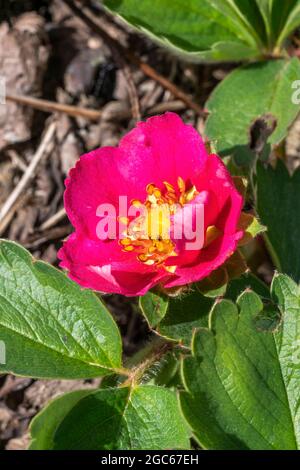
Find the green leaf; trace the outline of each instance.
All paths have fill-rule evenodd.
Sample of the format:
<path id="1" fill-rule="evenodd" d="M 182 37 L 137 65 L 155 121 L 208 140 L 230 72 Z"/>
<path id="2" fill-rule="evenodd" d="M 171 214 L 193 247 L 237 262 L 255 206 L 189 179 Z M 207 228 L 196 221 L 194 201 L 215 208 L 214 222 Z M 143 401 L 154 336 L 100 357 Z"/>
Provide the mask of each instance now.
<path id="1" fill-rule="evenodd" d="M 70 394 L 55 401 L 44 411 L 36 417 L 32 426 L 32 436 L 34 440 L 35 449 L 44 450 L 147 450 L 189 449 L 189 441 L 187 429 L 178 407 L 176 394 L 170 390 L 161 387 L 144 385 L 131 388 L 127 387 L 114 388 L 94 391 L 82 398 Z M 57 419 L 56 426 L 52 425 L 46 435 L 43 429 L 43 424 L 48 417 L 52 421 L 53 413 L 57 413 Z M 68 399 L 75 400 L 79 398 L 75 403 L 68 403 Z M 42 431 L 43 438 L 39 438 Z"/>
<path id="2" fill-rule="evenodd" d="M 244 36 L 250 43 L 254 38 L 256 43 L 262 47 L 263 43 L 265 30 L 264 27 L 264 23 L 259 10 L 256 4 L 253 0 L 211 0 L 211 3 L 226 16 L 228 17 L 238 25 Z"/>
<path id="3" fill-rule="evenodd" d="M 299 4 L 300 4 L 299 0 L 255 0 L 260 11 L 264 21 L 270 51 L 276 47 L 282 46 L 283 42 L 288 36 L 291 33 L 299 26 L 300 22 Z"/>
<path id="4" fill-rule="evenodd" d="M 196 283 L 197 288 L 201 294 L 205 295 L 203 296 L 214 298 L 223 296 L 225 294 L 229 280 L 228 273 L 224 263 L 224 265 L 220 267 L 214 271 L 208 276 L 202 280 Z"/>
<path id="5" fill-rule="evenodd" d="M 300 238 L 300 200 L 299 196 L 300 190 L 300 169 L 297 169 L 291 177 L 284 163 L 280 160 L 278 160 L 275 168 L 259 163 L 257 167 L 257 210 L 262 223 L 267 226 L 267 231 L 265 235 L 270 252 L 277 269 L 293 277 L 296 281 L 300 281 L 300 246 L 299 242 Z"/>
<path id="6" fill-rule="evenodd" d="M 168 308 L 169 298 L 165 294 L 152 291 L 149 292 L 143 296 L 139 298 L 139 305 L 143 314 L 145 317 L 150 327 L 151 328 L 155 328 L 159 322 L 163 319 L 166 314 Z"/>
<path id="7" fill-rule="evenodd" d="M 258 7 L 259 8 L 265 24 L 265 29 L 268 38 L 270 42 L 272 37 L 271 35 L 272 25 L 272 6 L 273 0 L 256 0 L 256 3 Z"/>
<path id="8" fill-rule="evenodd" d="M 53 439 L 58 423 L 61 423 L 63 420 L 76 404 L 83 398 L 92 392 L 89 390 L 79 390 L 71 392 L 51 401 L 32 421 L 30 425 L 31 442 L 30 443 L 29 450 L 37 450 L 41 449 L 52 448 L 54 444 Z"/>
<path id="9" fill-rule="evenodd" d="M 280 325 L 282 320 L 282 316 L 280 312 L 276 306 L 271 302 L 264 305 L 264 308 L 254 319 L 255 328 L 260 331 L 269 332 L 275 332 Z"/>
<path id="10" fill-rule="evenodd" d="M 119 15 L 129 23 L 162 44 L 181 54 L 185 55 L 194 60 L 222 60 L 236 61 L 260 56 L 259 48 L 261 44 L 260 32 L 263 21 L 258 9 L 252 6 L 249 0 L 244 1 L 236 0 L 187 0 L 183 1 L 173 0 L 105 0 L 104 4 L 111 10 Z"/>
<path id="11" fill-rule="evenodd" d="M 277 6 L 277 13 L 276 18 L 279 25 L 276 45 L 281 46 L 285 39 L 297 29 L 300 25 L 300 0 L 285 0 L 284 5 L 282 5 L 283 1 L 280 1 L 280 6 L 281 7 Z M 274 20 L 275 23 L 275 17 Z"/>
<path id="12" fill-rule="evenodd" d="M 265 232 L 268 229 L 259 222 L 259 221 L 253 214 L 249 213 L 242 212 L 240 219 L 238 223 L 238 229 L 244 231 L 244 234 L 238 245 L 243 246 L 251 242 L 255 238 L 259 235 Z"/>
<path id="13" fill-rule="evenodd" d="M 192 340 L 193 330 L 203 326 L 207 326 L 208 322 L 208 315 L 213 303 L 213 299 L 206 297 L 195 289 L 195 290 L 182 296 L 170 298 L 169 303 L 168 310 L 164 318 L 158 326 L 157 331 L 164 337 L 180 342 L 189 347 Z"/>
<path id="14" fill-rule="evenodd" d="M 267 33 L 269 49 L 271 51 L 275 47 L 276 43 L 291 11 L 295 5 L 298 0 L 255 0 L 261 12 L 265 25 L 266 33 Z"/>
<path id="15" fill-rule="evenodd" d="M 140 298 L 140 306 L 148 321 L 151 315 L 155 322 L 150 323 L 150 327 L 156 329 L 157 333 L 168 339 L 181 343 L 187 347 L 190 347 L 194 331 L 199 328 L 208 326 L 208 317 L 216 296 L 223 296 L 234 301 L 246 288 L 250 288 L 266 299 L 270 298 L 269 290 L 265 284 L 251 273 L 247 273 L 238 278 L 231 281 L 215 291 L 202 292 L 203 285 L 200 283 L 193 285 L 192 290 L 176 297 L 171 297 L 161 296 L 157 294 L 149 293 Z M 160 311 L 156 317 L 156 305 L 163 306 L 163 316 Z"/>
<path id="16" fill-rule="evenodd" d="M 300 24 L 300 0 L 200 0 L 187 0 L 183 1 L 171 0 L 104 0 L 105 6 L 122 17 L 130 24 L 160 43 L 193 60 L 212 61 L 237 61 L 251 59 L 260 59 L 264 55 L 276 54 L 280 53 L 285 40 Z"/>
<path id="17" fill-rule="evenodd" d="M 300 446 L 300 410 L 299 406 L 300 396 L 299 388 L 300 374 L 300 289 L 298 285 L 286 275 L 276 274 L 273 279 L 271 290 L 273 300 L 277 302 L 279 308 L 283 316 L 283 321 L 281 327 L 274 336 L 283 378 L 285 384 L 287 399 L 289 403 L 291 418 L 294 424 L 294 432 L 299 450 Z"/>
<path id="18" fill-rule="evenodd" d="M 2 240 L 0 244 L 0 339 L 5 342 L 7 364 L 0 364 L 0 372 L 9 372 L 19 375 L 46 378 L 88 378 L 110 374 L 121 367 L 121 342 L 118 328 L 104 305 L 91 291 L 83 290 L 58 270 L 43 262 L 35 261 L 27 251 L 15 243 Z"/>
<path id="19" fill-rule="evenodd" d="M 155 364 L 155 369 L 152 380 L 153 384 L 163 386 L 174 388 L 178 388 L 178 386 L 181 386 L 179 367 L 180 364 L 179 355 L 182 352 L 171 351 L 162 358 L 159 364 Z M 147 376 L 149 373 L 147 370 Z"/>
<path id="20" fill-rule="evenodd" d="M 223 155 L 235 154 L 249 144 L 250 137 L 249 133 L 251 125 L 256 119 L 264 115 L 269 114 L 275 117 L 277 121 L 277 126 L 274 133 L 269 138 L 269 143 L 277 144 L 285 137 L 288 128 L 295 119 L 299 112 L 299 106 L 292 103 L 292 83 L 300 77 L 300 61 L 295 58 L 291 60 L 274 60 L 248 65 L 235 70 L 218 85 L 207 102 L 206 107 L 210 113 L 206 125 L 206 135 L 212 140 L 217 141 L 217 151 Z"/>
<path id="21" fill-rule="evenodd" d="M 149 319 L 152 315 L 155 320 L 154 324 L 150 324 L 150 328 L 155 328 L 158 333 L 168 339 L 176 341 L 181 343 L 187 347 L 190 347 L 194 330 L 199 328 L 208 326 L 208 317 L 216 296 L 224 296 L 235 301 L 240 294 L 247 288 L 251 288 L 266 299 L 270 298 L 269 290 L 265 284 L 253 275 L 249 273 L 230 281 L 229 284 L 215 291 L 209 291 L 205 293 L 201 291 L 201 283 L 193 285 L 192 290 L 176 297 L 158 297 L 157 294 L 149 293 L 145 296 L 140 298 L 140 302 L 144 315 Z M 159 314 L 155 316 L 155 309 L 157 305 L 163 305 L 163 311 L 164 315 Z"/>
<path id="22" fill-rule="evenodd" d="M 254 275 L 249 272 L 244 274 L 240 278 L 232 280 L 229 285 L 226 292 L 226 298 L 231 300 L 235 302 L 237 298 L 241 295 L 244 290 L 249 289 L 253 290 L 257 294 L 261 297 L 265 299 L 270 299 L 270 294 L 269 289 L 266 284 Z"/>
<path id="23" fill-rule="evenodd" d="M 300 302 L 299 287 L 286 276 L 276 276 L 273 282 L 272 293 L 283 313 L 284 320 L 278 330 L 274 333 L 258 331 L 255 322 L 257 315 L 264 310 L 260 299 L 254 292 L 246 291 L 238 300 L 238 309 L 232 302 L 225 300 L 216 303 L 210 318 L 210 329 L 201 329 L 195 334 L 193 342 L 193 356 L 184 360 L 182 371 L 186 389 L 181 396 L 181 404 L 184 414 L 194 433 L 195 437 L 203 447 L 209 449 L 294 450 L 300 448 L 299 391 L 300 371 L 299 358 L 295 352 L 299 351 L 300 329 Z"/>

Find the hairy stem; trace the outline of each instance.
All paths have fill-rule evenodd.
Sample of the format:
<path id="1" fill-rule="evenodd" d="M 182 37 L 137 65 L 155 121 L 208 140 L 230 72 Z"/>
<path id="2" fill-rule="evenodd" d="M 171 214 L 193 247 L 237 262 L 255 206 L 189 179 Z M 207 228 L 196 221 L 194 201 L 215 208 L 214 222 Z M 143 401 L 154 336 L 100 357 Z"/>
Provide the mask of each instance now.
<path id="1" fill-rule="evenodd" d="M 167 341 L 167 340 L 157 336 L 155 336 L 153 340 L 147 347 L 140 351 L 130 360 L 128 365 L 133 362 L 138 365 L 134 365 L 129 371 L 128 378 L 121 386 L 126 386 L 130 385 L 133 386 L 140 382 L 145 372 L 154 364 L 158 361 L 168 352 L 174 347 L 174 343 Z M 142 361 L 138 363 L 137 361 Z"/>

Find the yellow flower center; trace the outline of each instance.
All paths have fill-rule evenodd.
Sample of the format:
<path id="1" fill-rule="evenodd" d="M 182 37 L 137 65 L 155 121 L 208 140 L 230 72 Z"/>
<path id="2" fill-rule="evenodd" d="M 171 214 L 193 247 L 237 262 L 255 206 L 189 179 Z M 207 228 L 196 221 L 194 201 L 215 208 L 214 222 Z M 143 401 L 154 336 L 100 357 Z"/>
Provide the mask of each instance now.
<path id="1" fill-rule="evenodd" d="M 155 265 L 159 267 L 164 266 L 167 271 L 174 272 L 176 268 L 175 266 L 165 267 L 164 262 L 170 256 L 176 256 L 175 247 L 174 243 L 170 238 L 170 226 L 171 222 L 170 217 L 175 214 L 178 209 L 194 199 L 198 193 L 194 185 L 186 190 L 186 184 L 180 176 L 177 181 L 178 188 L 177 189 L 172 185 L 165 181 L 163 190 L 161 190 L 152 183 L 146 186 L 147 197 L 144 203 L 139 200 L 130 201 L 132 205 L 139 209 L 143 208 L 142 214 L 130 221 L 127 217 L 121 221 L 127 226 L 125 234 L 125 238 L 121 239 L 120 243 L 124 251 L 137 253 L 138 260 L 147 265 Z"/>

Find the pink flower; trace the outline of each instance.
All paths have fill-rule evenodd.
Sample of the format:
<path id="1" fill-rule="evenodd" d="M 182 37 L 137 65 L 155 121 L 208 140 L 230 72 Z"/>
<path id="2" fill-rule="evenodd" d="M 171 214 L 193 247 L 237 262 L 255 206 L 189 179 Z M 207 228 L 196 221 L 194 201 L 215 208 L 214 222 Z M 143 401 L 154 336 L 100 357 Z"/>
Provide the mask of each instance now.
<path id="1" fill-rule="evenodd" d="M 158 283 L 167 288 L 184 285 L 203 279 L 220 266 L 233 254 L 243 233 L 237 226 L 241 213 L 243 201 L 221 159 L 215 155 L 208 155 L 201 137 L 191 126 L 185 125 L 176 114 L 167 113 L 141 122 L 123 138 L 117 148 L 107 147 L 98 149 L 82 156 L 70 173 L 66 181 L 65 208 L 75 231 L 65 242 L 58 255 L 61 261 L 60 266 L 67 269 L 70 277 L 82 286 L 106 293 L 118 293 L 130 296 L 142 295 Z M 125 196 L 137 207 L 145 203 L 150 215 L 154 207 L 167 203 L 171 208 L 169 220 L 165 217 L 159 227 L 159 235 L 154 237 L 150 229 L 148 238 L 142 237 L 139 228 L 140 217 L 123 220 L 126 234 L 119 234 L 116 239 L 99 239 L 97 228 L 99 221 L 98 206 L 107 202 L 119 210 L 119 196 Z M 199 249 L 186 249 L 186 238 L 178 239 L 173 238 L 178 213 L 192 213 L 192 208 L 201 205 L 204 209 L 204 245 Z M 161 237 L 162 226 L 169 223 L 171 228 L 169 239 Z M 134 228 L 128 231 L 126 224 Z M 195 218 L 192 214 L 192 225 Z"/>

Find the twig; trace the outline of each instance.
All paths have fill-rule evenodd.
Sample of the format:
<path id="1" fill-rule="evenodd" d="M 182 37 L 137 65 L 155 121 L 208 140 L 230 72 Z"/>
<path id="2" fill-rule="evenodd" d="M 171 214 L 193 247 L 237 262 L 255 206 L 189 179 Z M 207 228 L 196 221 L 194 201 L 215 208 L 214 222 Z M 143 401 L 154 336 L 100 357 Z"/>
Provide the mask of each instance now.
<path id="1" fill-rule="evenodd" d="M 29 96 L 19 95 L 9 95 L 8 99 L 15 102 L 49 113 L 54 112 L 59 112 L 74 116 L 80 116 L 85 118 L 94 120 L 99 119 L 102 113 L 99 111 L 82 108 L 77 108 L 74 106 L 70 106 L 42 99 L 33 98 Z M 166 111 L 182 111 L 184 108 L 184 104 L 181 99 L 174 101 L 168 101 L 156 104 L 144 112 L 143 115 L 147 116 L 162 113 Z M 12 155 L 12 160 L 14 160 L 19 168 L 24 172 L 24 164 L 16 155 Z M 139 120 L 140 116 L 135 111 L 135 119 Z M 79 110 L 77 114 L 77 110 Z"/>
<path id="2" fill-rule="evenodd" d="M 20 104 L 30 106 L 36 109 L 46 112 L 58 112 L 65 113 L 71 116 L 76 117 L 82 117 L 87 119 L 96 121 L 100 119 L 101 115 L 100 111 L 79 107 L 50 101 L 31 97 L 22 95 L 15 95 L 9 94 L 5 96 L 8 101 L 12 101 Z"/>
<path id="3" fill-rule="evenodd" d="M 192 101 L 192 99 L 184 92 L 165 77 L 159 74 L 149 65 L 131 53 L 129 51 L 127 54 L 128 59 L 142 70 L 144 74 L 156 81 L 166 89 L 170 91 L 175 97 L 179 99 L 185 103 L 187 107 L 193 110 L 200 116 L 206 115 L 206 112 L 202 108 Z"/>
<path id="4" fill-rule="evenodd" d="M 152 67 L 124 47 L 104 30 L 100 24 L 96 23 L 92 17 L 83 10 L 83 4 L 80 8 L 71 0 L 63 0 L 64 3 L 68 5 L 71 10 L 84 22 L 89 26 L 92 31 L 101 36 L 108 45 L 116 51 L 117 51 L 121 57 L 125 57 L 128 61 L 136 66 L 146 75 L 162 85 L 166 89 L 170 91 L 174 96 L 184 102 L 186 106 L 194 110 L 198 115 L 202 116 L 206 114 L 186 93 L 175 85 L 169 80 L 155 71 Z"/>
<path id="5" fill-rule="evenodd" d="M 29 183 L 33 178 L 37 167 L 40 161 L 44 155 L 47 151 L 50 143 L 54 135 L 56 127 L 56 122 L 52 122 L 48 128 L 37 150 L 30 163 L 17 185 L 1 208 L 0 213 L 0 224 L 9 213 L 9 212 L 13 210 L 15 204 Z"/>
<path id="6" fill-rule="evenodd" d="M 26 165 L 22 160 L 14 149 L 9 149 L 7 152 L 14 166 L 18 168 L 24 173 L 26 170 Z"/>
<path id="7" fill-rule="evenodd" d="M 151 115 L 163 113 L 167 111 L 172 111 L 176 112 L 181 111 L 185 108 L 184 103 L 180 100 L 176 100 L 174 101 L 167 101 L 159 103 L 149 108 L 146 113 L 147 115 Z"/>
<path id="8" fill-rule="evenodd" d="M 36 249 L 45 243 L 55 240 L 59 239 L 60 240 L 65 237 L 69 235 L 71 233 L 72 229 L 70 225 L 65 225 L 67 226 L 59 227 L 55 227 L 51 229 L 43 234 L 37 234 L 33 237 L 24 241 L 23 244 L 25 248 L 30 249 Z"/>
<path id="9" fill-rule="evenodd" d="M 39 228 L 40 231 L 48 230 L 50 228 L 54 226 L 59 222 L 66 216 L 66 212 L 64 208 L 62 208 L 43 223 Z"/>
<path id="10" fill-rule="evenodd" d="M 13 218 L 14 214 L 18 211 L 27 203 L 30 198 L 31 194 L 27 191 L 27 192 L 20 196 L 12 206 L 10 210 L 5 217 L 1 220 L 0 225 L 0 235 L 2 235 L 10 223 Z"/>
<path id="11" fill-rule="evenodd" d="M 132 116 L 135 121 L 139 121 L 141 118 L 140 106 L 139 101 L 137 90 L 134 82 L 132 76 L 130 68 L 126 63 L 122 57 L 118 54 L 119 58 L 117 59 L 121 65 L 123 74 L 127 84 L 128 93 L 131 104 L 131 108 Z"/>

